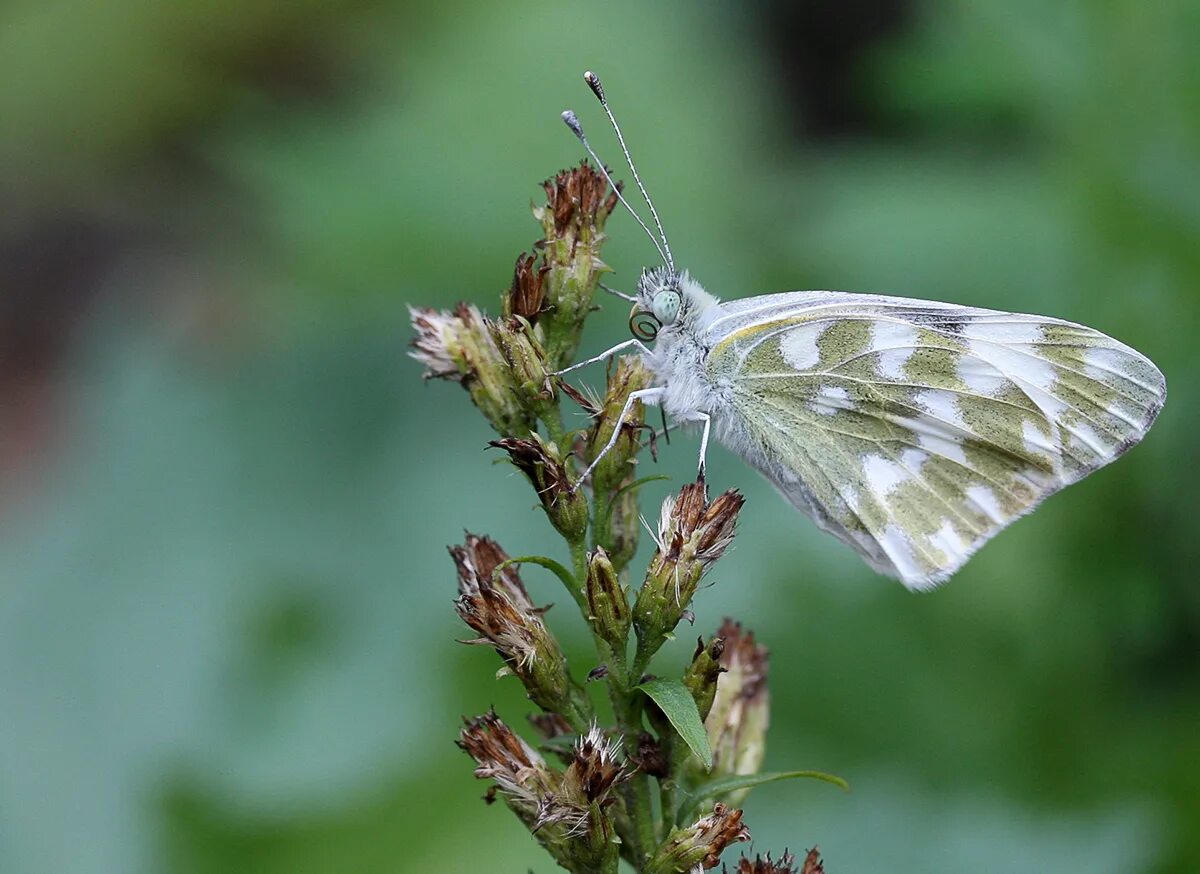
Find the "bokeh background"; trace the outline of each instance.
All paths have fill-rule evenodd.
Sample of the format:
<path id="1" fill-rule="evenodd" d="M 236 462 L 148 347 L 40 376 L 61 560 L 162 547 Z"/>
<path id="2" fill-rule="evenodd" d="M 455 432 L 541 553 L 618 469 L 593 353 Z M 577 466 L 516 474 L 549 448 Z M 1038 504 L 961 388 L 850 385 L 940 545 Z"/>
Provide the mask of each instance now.
<path id="1" fill-rule="evenodd" d="M 492 653 L 455 644 L 452 568 L 442 549 L 466 528 L 492 534 L 517 554 L 555 548 L 523 482 L 482 448 L 490 433 L 455 385 L 422 383 L 406 352 L 406 305 L 472 300 L 494 310 L 515 256 L 538 236 L 527 209 L 542 179 L 582 156 L 557 116 L 573 106 L 613 166 L 620 158 L 579 72 L 600 71 L 682 263 L 725 298 L 799 287 L 898 293 L 1065 317 L 1101 328 L 1151 355 L 1167 374 L 1172 396 L 1146 444 L 1015 525 L 934 595 L 909 595 L 795 514 L 747 469 L 718 448 L 710 479 L 749 493 L 738 545 L 694 605 L 705 634 L 728 612 L 750 624 L 772 647 L 774 720 L 766 766 L 824 768 L 851 780 L 850 796 L 819 783 L 764 786 L 746 806 L 758 850 L 822 846 L 830 872 L 911 871 L 1195 872 L 1200 866 L 1200 612 L 1197 447 L 1200 364 L 1200 7 L 1192 0 L 856 0 L 849 2 L 394 3 L 227 0 L 14 0 L 0 15 L 0 871 L 94 873 L 546 871 L 552 867 L 507 811 L 484 806 L 468 760 L 453 745 L 459 718 L 495 704 L 515 724 L 526 708 L 513 681 L 495 681 Z M 654 252 L 626 215 L 615 214 L 606 255 L 627 289 Z M 677 481 L 646 489 L 648 509 L 692 471 L 693 443 L 679 438 L 659 465 Z M 607 306 L 588 329 L 591 352 L 625 337 L 621 306 Z M 550 614 L 580 665 L 588 666 L 582 625 L 567 610 Z M 537 599 L 562 600 L 555 581 L 527 572 Z"/>

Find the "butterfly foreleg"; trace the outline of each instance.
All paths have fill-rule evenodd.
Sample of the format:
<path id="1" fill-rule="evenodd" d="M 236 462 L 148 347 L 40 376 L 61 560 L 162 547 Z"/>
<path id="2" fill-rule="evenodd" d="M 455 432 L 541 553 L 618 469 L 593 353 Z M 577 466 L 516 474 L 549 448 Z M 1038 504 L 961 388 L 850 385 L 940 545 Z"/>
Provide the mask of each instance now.
<path id="1" fill-rule="evenodd" d="M 578 362 L 558 371 L 552 372 L 550 376 L 561 376 L 567 373 L 601 361 L 606 361 L 622 351 L 636 348 L 646 355 L 650 355 L 650 350 L 639 339 L 631 339 L 618 344 L 594 357 Z"/>
<path id="2" fill-rule="evenodd" d="M 665 390 L 661 386 L 633 391 L 628 395 L 614 428 L 612 434 L 604 448 L 599 452 L 574 485 L 572 491 L 578 489 L 579 485 L 587 479 L 605 455 L 612 450 L 620 436 L 624 421 L 632 409 L 634 404 L 640 401 L 645 404 L 658 405 Z"/>
<path id="3" fill-rule="evenodd" d="M 703 422 L 699 453 L 698 470 L 698 478 L 703 479 L 705 475 L 706 457 L 711 427 L 711 415 L 698 411 L 694 414 L 696 419 Z"/>

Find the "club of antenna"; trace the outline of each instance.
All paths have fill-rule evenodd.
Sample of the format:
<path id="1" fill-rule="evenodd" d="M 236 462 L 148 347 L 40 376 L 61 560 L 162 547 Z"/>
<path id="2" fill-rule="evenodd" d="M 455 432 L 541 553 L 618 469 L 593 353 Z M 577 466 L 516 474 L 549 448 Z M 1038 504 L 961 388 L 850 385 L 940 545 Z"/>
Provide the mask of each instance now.
<path id="1" fill-rule="evenodd" d="M 665 251 L 664 258 L 669 268 L 674 270 L 674 265 L 666 235 L 656 210 L 650 197 L 639 176 L 614 115 L 609 107 L 601 81 L 595 73 L 589 70 L 582 76 L 601 104 L 613 128 L 638 188 L 646 201 L 662 241 L 662 246 Z"/>
<path id="2" fill-rule="evenodd" d="M 664 251 L 665 237 L 662 246 L 651 230 L 623 196 L 618 185 L 614 182 L 605 166 L 596 155 L 591 146 L 575 113 L 568 109 L 563 112 L 561 117 L 563 121 L 579 140 L 621 202 L 634 218 L 649 237 L 666 264 L 673 269 L 673 264 L 670 257 L 669 250 Z"/>

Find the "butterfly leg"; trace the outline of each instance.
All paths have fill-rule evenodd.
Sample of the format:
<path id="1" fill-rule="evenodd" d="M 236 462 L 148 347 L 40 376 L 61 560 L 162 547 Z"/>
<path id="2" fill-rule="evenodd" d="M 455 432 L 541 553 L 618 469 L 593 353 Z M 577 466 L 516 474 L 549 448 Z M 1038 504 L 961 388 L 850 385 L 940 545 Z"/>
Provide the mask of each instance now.
<path id="1" fill-rule="evenodd" d="M 659 387 L 633 391 L 629 394 L 618 418 L 617 423 L 609 440 L 605 446 L 585 470 L 573 487 L 572 491 L 576 490 L 591 474 L 604 456 L 612 450 L 619 438 L 624 421 L 635 403 L 639 401 L 649 405 L 658 405 L 665 390 Z"/>
<path id="2" fill-rule="evenodd" d="M 703 428 L 700 443 L 698 473 L 698 478 L 703 479 L 705 475 L 707 449 L 709 440 L 711 425 L 711 415 L 701 412 L 694 413 L 696 419 L 703 422 Z"/>
<path id="3" fill-rule="evenodd" d="M 552 372 L 550 376 L 561 376 L 567 373 L 601 361 L 605 361 L 622 351 L 635 348 L 648 355 L 650 351 L 640 340 L 630 339 L 617 345 L 594 357 L 576 363 L 558 371 Z"/>

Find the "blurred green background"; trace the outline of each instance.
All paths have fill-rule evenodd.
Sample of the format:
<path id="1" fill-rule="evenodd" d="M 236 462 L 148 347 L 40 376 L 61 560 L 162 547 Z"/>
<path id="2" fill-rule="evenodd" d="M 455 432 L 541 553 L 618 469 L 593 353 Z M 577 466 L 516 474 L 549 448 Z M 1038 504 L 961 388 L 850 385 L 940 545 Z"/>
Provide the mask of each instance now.
<path id="1" fill-rule="evenodd" d="M 746 815 L 758 850 L 822 846 L 829 871 L 1195 872 L 1200 866 L 1200 539 L 1197 528 L 1200 328 L 1200 6 L 1192 0 L 867 0 L 790 3 L 439 3 L 15 0 L 0 15 L 0 872 L 297 872 L 550 871 L 551 865 L 508 812 L 479 803 L 484 787 L 453 743 L 460 717 L 495 705 L 516 725 L 526 709 L 513 680 L 495 682 L 492 653 L 455 644 L 452 568 L 442 548 L 468 529 L 493 534 L 515 554 L 555 548 L 524 482 L 482 449 L 490 433 L 455 385 L 424 384 L 406 356 L 408 305 L 475 301 L 494 311 L 516 255 L 538 235 L 527 208 L 542 179 L 582 156 L 557 116 L 573 106 L 610 163 L 620 159 L 579 72 L 600 71 L 683 265 L 723 298 L 802 287 L 878 291 L 1061 316 L 1101 328 L 1149 354 L 1167 374 L 1172 396 L 1146 444 L 1019 522 L 934 595 L 912 596 L 812 527 L 735 459 L 717 449 L 710 481 L 749 493 L 737 546 L 694 604 L 706 634 L 729 612 L 751 625 L 772 648 L 773 725 L 766 767 L 825 768 L 851 780 L 850 796 L 820 784 L 772 784 L 749 798 Z M 615 214 L 606 255 L 625 289 L 654 252 L 626 215 Z M 659 465 L 677 481 L 646 489 L 648 511 L 692 469 L 694 445 L 681 437 Z M 621 306 L 607 306 L 589 327 L 588 350 L 625 338 Z M 566 610 L 550 614 L 581 667 L 589 666 L 583 626 Z M 538 600 L 562 600 L 555 582 L 532 569 L 525 575 Z"/>

